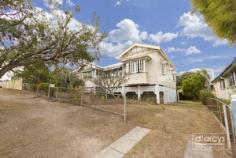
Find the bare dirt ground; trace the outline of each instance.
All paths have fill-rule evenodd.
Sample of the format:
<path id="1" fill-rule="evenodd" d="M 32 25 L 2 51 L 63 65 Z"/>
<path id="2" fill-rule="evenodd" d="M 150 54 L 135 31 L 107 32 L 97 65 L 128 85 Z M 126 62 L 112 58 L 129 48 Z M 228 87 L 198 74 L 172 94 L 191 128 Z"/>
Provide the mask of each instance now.
<path id="1" fill-rule="evenodd" d="M 137 158 L 183 158 L 185 150 L 192 133 L 222 133 L 223 131 L 207 109 L 198 103 L 186 102 L 182 102 L 171 105 L 160 106 L 154 105 L 128 105 L 128 123 L 123 123 L 121 117 L 107 113 L 93 110 L 88 108 L 78 106 L 74 106 L 70 104 L 54 102 L 49 102 L 45 99 L 41 98 L 34 98 L 32 94 L 11 90 L 6 90 L 0 89 L 0 158 L 54 158 L 90 158 L 136 126 L 146 127 L 151 129 L 150 133 L 125 156 L 128 158 L 132 157 Z M 222 158 L 229 157 L 225 151 L 214 151 L 215 158 Z"/>

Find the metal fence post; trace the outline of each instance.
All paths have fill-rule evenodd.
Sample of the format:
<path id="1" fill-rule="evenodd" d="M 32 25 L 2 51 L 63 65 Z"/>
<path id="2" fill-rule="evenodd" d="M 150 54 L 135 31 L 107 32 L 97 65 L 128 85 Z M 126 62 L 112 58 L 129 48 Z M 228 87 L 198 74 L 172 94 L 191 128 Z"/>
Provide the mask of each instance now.
<path id="1" fill-rule="evenodd" d="M 50 86 L 49 84 L 48 95 L 48 99 L 50 99 Z"/>
<path id="2" fill-rule="evenodd" d="M 231 127 L 231 131 L 232 129 L 231 133 L 232 132 L 233 141 L 232 139 L 234 146 L 235 144 L 235 138 L 234 140 L 235 136 L 235 132 L 233 119 L 232 108 L 232 106 L 228 108 L 230 109 L 229 112 L 230 117 L 230 121 L 231 125 L 230 123 Z"/>
<path id="3" fill-rule="evenodd" d="M 81 105 L 83 105 L 83 90 L 81 90 Z"/>
<path id="4" fill-rule="evenodd" d="M 36 88 L 37 86 L 36 91 L 36 97 L 40 96 L 39 95 L 39 84 L 36 84 Z"/>
<path id="5" fill-rule="evenodd" d="M 58 97 L 58 90 L 59 88 L 57 86 L 56 96 L 56 100 Z"/>
<path id="6" fill-rule="evenodd" d="M 108 95 L 107 92 L 107 88 L 105 91 L 105 96 L 107 100 L 108 96 L 107 98 Z"/>
<path id="7" fill-rule="evenodd" d="M 223 105 L 224 119 L 226 131 L 227 141 L 228 147 L 230 151 L 232 149 L 231 146 L 230 134 L 229 130 L 228 121 L 228 116 L 227 118 L 228 114 L 227 116 L 226 106 L 228 105 Z"/>

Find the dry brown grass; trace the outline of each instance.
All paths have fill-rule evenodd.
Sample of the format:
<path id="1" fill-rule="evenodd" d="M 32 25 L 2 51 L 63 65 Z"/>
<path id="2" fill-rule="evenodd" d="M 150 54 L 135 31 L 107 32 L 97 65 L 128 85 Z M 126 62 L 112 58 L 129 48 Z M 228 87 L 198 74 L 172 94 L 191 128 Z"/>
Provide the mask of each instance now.
<path id="1" fill-rule="evenodd" d="M 6 158 L 9 157 L 40 158 L 81 157 L 87 158 L 91 157 L 136 126 L 150 128 L 151 132 L 137 145 L 126 155 L 126 157 L 143 158 L 182 158 L 189 139 L 192 133 L 222 133 L 222 130 L 209 111 L 199 103 L 187 102 L 181 102 L 170 105 L 128 105 L 128 114 L 127 123 L 123 123 L 121 117 L 107 113 L 102 112 L 83 107 L 63 103 L 51 102 L 41 98 L 35 98 L 30 94 L 17 91 L 5 90 L 0 90 L 0 157 Z M 102 108 L 122 112 L 122 105 L 116 106 L 102 106 Z M 227 157 L 223 151 L 215 152 L 215 158 Z"/>

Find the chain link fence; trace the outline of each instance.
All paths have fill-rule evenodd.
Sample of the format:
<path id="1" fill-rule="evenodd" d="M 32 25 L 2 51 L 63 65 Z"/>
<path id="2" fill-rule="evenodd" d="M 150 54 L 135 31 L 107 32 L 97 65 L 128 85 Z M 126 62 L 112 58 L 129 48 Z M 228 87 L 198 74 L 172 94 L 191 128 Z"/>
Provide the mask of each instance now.
<path id="1" fill-rule="evenodd" d="M 120 94 L 109 94 L 105 92 L 101 91 L 89 91 L 86 89 L 82 88 L 78 88 L 74 89 L 62 87 L 49 87 L 48 98 L 51 100 L 66 102 L 91 108 L 93 109 L 111 113 L 117 115 L 122 116 L 125 122 L 126 120 L 126 97 L 124 97 Z"/>
<path id="2" fill-rule="evenodd" d="M 23 86 L 23 90 L 26 91 L 34 93 L 36 97 L 46 97 L 50 100 L 53 101 L 57 101 L 70 103 L 76 105 L 85 106 L 94 109 L 102 111 L 107 112 L 121 116 L 126 122 L 126 96 L 122 96 L 122 94 L 120 93 L 109 94 L 104 91 L 99 90 L 90 90 L 82 88 L 82 87 L 78 88 L 56 87 L 52 86 L 51 84 L 47 83 L 34 84 L 24 83 Z"/>
<path id="3" fill-rule="evenodd" d="M 216 98 L 206 98 L 204 101 L 204 105 L 206 105 L 209 110 L 213 112 L 213 113 L 223 126 L 225 126 L 224 114 L 223 105 L 226 105 L 218 99 Z"/>
<path id="4" fill-rule="evenodd" d="M 49 87 L 48 92 L 48 97 L 51 101 L 52 100 L 64 102 L 73 103 L 71 104 L 81 105 L 82 89 L 75 89 L 64 87 Z"/>
<path id="5" fill-rule="evenodd" d="M 227 144 L 229 149 L 234 149 L 231 151 L 235 152 L 236 147 L 235 140 L 235 134 L 233 122 L 231 105 L 228 105 L 220 100 L 216 98 L 205 98 L 203 104 L 213 113 L 224 128 L 226 133 L 227 140 Z"/>
<path id="6" fill-rule="evenodd" d="M 35 93 L 35 94 L 37 97 L 42 96 L 46 96 L 48 95 L 49 85 L 51 84 L 47 83 L 33 84 L 27 83 L 23 83 L 23 85 L 22 89 L 25 91 L 27 91 Z"/>

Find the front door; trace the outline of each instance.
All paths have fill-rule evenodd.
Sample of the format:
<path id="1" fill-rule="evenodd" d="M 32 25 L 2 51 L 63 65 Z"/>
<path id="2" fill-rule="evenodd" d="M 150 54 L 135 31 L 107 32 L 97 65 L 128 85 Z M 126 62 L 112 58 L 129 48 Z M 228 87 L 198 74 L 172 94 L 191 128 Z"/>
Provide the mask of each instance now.
<path id="1" fill-rule="evenodd" d="M 160 93 L 159 91 L 160 100 L 160 104 L 164 104 L 164 92 L 162 90 Z"/>

